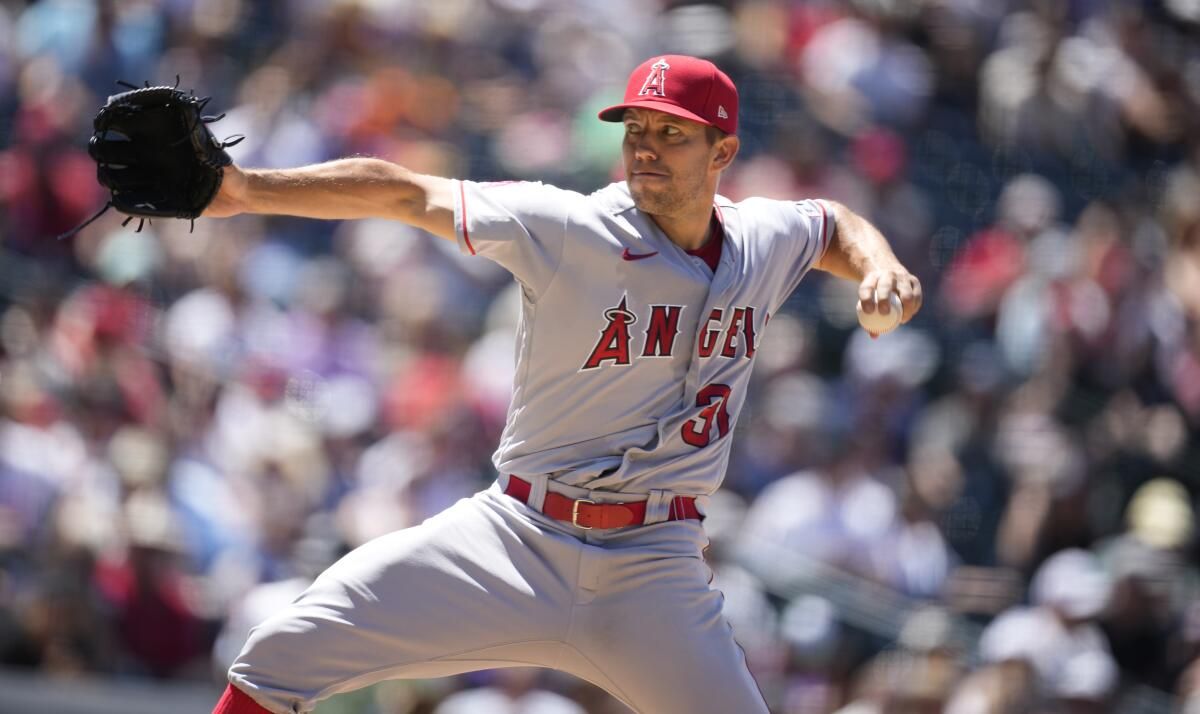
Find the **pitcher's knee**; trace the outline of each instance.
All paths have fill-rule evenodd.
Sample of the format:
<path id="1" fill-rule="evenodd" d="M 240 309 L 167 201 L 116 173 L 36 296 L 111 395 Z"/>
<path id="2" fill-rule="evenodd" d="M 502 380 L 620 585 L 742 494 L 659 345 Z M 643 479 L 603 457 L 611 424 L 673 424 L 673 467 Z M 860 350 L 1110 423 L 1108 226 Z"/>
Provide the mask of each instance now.
<path id="1" fill-rule="evenodd" d="M 311 703 L 318 692 L 325 686 L 331 675 L 320 671 L 320 644 L 314 641 L 314 626 L 294 617 L 278 615 L 267 620 L 252 630 L 240 653 L 228 671 L 229 680 L 261 702 L 267 702 L 271 711 L 306 712 L 311 710 Z"/>

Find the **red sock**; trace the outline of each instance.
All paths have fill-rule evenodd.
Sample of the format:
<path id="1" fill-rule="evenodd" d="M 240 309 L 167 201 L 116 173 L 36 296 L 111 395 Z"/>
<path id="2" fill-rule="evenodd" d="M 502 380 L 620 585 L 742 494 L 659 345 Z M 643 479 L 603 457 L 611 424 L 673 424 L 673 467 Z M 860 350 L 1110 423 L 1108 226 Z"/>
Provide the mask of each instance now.
<path id="1" fill-rule="evenodd" d="M 225 691 L 211 714 L 271 714 L 268 710 L 261 706 L 239 689 L 230 684 Z"/>

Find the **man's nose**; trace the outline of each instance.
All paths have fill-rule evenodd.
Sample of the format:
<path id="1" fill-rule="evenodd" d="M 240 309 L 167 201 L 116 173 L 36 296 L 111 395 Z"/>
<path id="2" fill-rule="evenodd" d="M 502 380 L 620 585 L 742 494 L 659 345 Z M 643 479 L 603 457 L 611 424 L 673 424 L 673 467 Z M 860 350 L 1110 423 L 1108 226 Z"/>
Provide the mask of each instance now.
<path id="1" fill-rule="evenodd" d="M 652 161 L 658 158 L 657 152 L 652 143 L 646 135 L 643 134 L 634 140 L 634 158 L 640 161 Z"/>

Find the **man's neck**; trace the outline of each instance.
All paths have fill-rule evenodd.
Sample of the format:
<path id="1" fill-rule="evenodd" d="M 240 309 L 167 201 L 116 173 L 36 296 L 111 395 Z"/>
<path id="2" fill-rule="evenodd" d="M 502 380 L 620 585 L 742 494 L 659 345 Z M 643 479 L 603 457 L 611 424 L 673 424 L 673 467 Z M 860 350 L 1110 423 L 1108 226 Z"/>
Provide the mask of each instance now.
<path id="1" fill-rule="evenodd" d="M 711 236 L 711 222 L 713 215 L 710 201 L 707 211 L 696 210 L 684 212 L 678 215 L 668 216 L 651 214 L 650 217 L 670 240 L 684 250 L 696 250 L 703 246 Z"/>

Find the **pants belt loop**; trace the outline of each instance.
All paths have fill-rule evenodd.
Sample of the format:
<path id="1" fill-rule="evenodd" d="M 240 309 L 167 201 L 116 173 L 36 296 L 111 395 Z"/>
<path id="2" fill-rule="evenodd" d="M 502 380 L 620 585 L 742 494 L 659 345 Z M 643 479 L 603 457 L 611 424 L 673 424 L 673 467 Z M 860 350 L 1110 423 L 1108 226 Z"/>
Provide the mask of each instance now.
<path id="1" fill-rule="evenodd" d="M 649 496 L 646 503 L 646 508 L 645 517 L 643 523 L 646 525 L 663 522 L 667 521 L 670 515 L 670 506 L 673 499 L 673 495 L 670 491 L 658 490 L 649 491 Z"/>
<path id="2" fill-rule="evenodd" d="M 545 499 L 548 488 L 549 477 L 545 473 L 527 477 L 523 477 L 531 483 L 531 492 L 527 504 L 532 508 L 539 512 L 543 512 Z"/>

